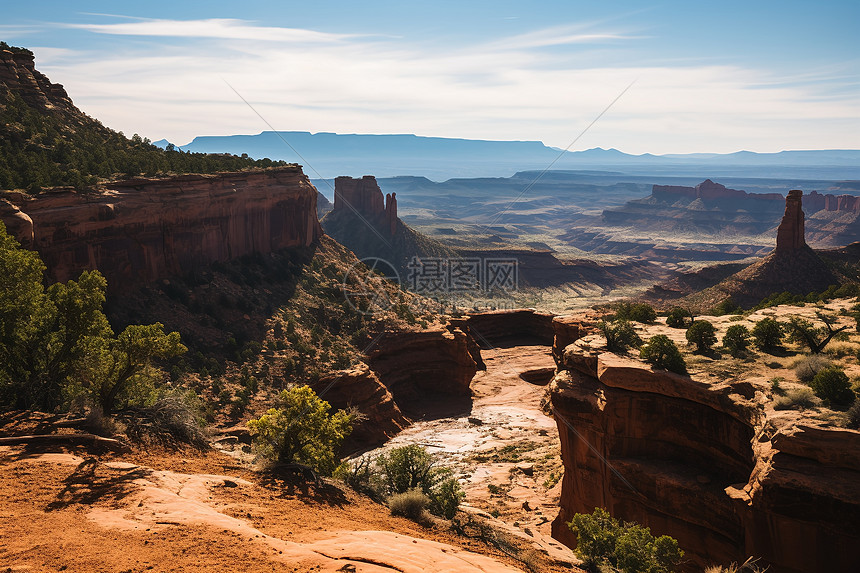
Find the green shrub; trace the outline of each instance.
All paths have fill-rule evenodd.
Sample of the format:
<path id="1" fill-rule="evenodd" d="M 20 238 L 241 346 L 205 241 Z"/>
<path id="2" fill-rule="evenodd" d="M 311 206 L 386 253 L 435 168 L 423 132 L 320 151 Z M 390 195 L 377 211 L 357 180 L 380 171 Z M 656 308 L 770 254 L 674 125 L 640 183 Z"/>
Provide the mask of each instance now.
<path id="1" fill-rule="evenodd" d="M 642 345 L 642 340 L 635 331 L 631 323 L 626 320 L 617 320 L 610 323 L 603 321 L 597 324 L 599 329 L 607 341 L 607 349 L 612 352 L 623 352 L 632 347 L 638 347 Z"/>
<path id="2" fill-rule="evenodd" d="M 728 314 L 734 314 L 740 311 L 741 307 L 731 298 L 733 297 L 729 297 L 724 300 L 718 304 L 711 310 L 711 314 L 715 316 L 722 316 Z"/>
<path id="3" fill-rule="evenodd" d="M 666 325 L 673 328 L 686 328 L 693 322 L 693 318 L 691 312 L 680 307 L 675 307 L 667 314 Z"/>
<path id="4" fill-rule="evenodd" d="M 834 407 L 846 407 L 851 405 L 855 399 L 855 395 L 851 387 L 851 383 L 841 367 L 832 366 L 820 370 L 814 377 L 810 385 L 815 395 L 824 400 Z"/>
<path id="5" fill-rule="evenodd" d="M 415 488 L 402 493 L 398 493 L 393 495 L 389 498 L 388 503 L 391 514 L 406 517 L 414 521 L 426 519 L 426 511 L 431 502 L 430 498 L 419 489 Z"/>
<path id="6" fill-rule="evenodd" d="M 807 384 L 811 382 L 819 371 L 831 366 L 832 362 L 827 358 L 819 354 L 814 354 L 801 358 L 794 367 L 795 374 L 799 380 Z"/>
<path id="7" fill-rule="evenodd" d="M 457 511 L 460 503 L 465 497 L 465 493 L 456 478 L 450 477 L 438 483 L 432 490 L 430 508 L 431 513 L 449 519 L 453 518 Z"/>
<path id="8" fill-rule="evenodd" d="M 687 330 L 686 334 L 686 338 L 689 343 L 695 344 L 699 353 L 704 353 L 709 352 L 717 341 L 714 325 L 710 322 L 705 320 L 698 320 L 693 322 Z"/>
<path id="9" fill-rule="evenodd" d="M 331 407 L 329 403 L 319 398 L 309 386 L 298 386 L 281 392 L 279 399 L 283 406 L 270 409 L 258 419 L 253 419 L 248 422 L 258 452 L 269 461 L 289 464 L 294 463 L 308 465 L 323 474 L 330 475 L 338 465 L 336 453 L 343 441 L 351 432 L 353 416 L 342 409 L 329 415 Z"/>
<path id="10" fill-rule="evenodd" d="M 653 537 L 649 529 L 633 523 L 622 523 L 611 517 L 604 509 L 596 508 L 592 514 L 576 514 L 568 525 L 577 537 L 576 553 L 588 564 L 600 567 L 607 565 L 625 573 L 668 573 L 678 564 L 683 556 L 683 551 L 679 548 L 676 540 L 668 536 Z"/>
<path id="11" fill-rule="evenodd" d="M 632 303 L 620 302 L 615 317 L 618 320 L 622 320 L 633 321 L 643 323 L 653 323 L 657 317 L 656 312 L 652 306 L 646 303 Z"/>
<path id="12" fill-rule="evenodd" d="M 686 373 L 686 364 L 677 346 L 666 335 L 655 335 L 640 349 L 640 357 L 647 362 L 657 367 L 679 373 Z"/>
<path id="13" fill-rule="evenodd" d="M 756 323 L 751 332 L 754 340 L 754 344 L 760 349 L 765 350 L 774 350 L 779 348 L 783 333 L 783 328 L 781 324 L 772 318 L 764 318 Z"/>
<path id="14" fill-rule="evenodd" d="M 774 401 L 774 410 L 798 409 L 803 410 L 815 407 L 820 404 L 820 400 L 816 397 L 811 389 L 808 387 L 789 389 L 784 396 L 777 397 Z"/>
<path id="15" fill-rule="evenodd" d="M 736 357 L 741 355 L 749 348 L 751 334 L 745 325 L 732 325 L 727 330 L 722 340 L 723 347 L 729 351 L 731 355 Z"/>
<path id="16" fill-rule="evenodd" d="M 402 493 L 418 489 L 430 499 L 430 508 L 433 513 L 449 518 L 453 516 L 464 495 L 458 481 L 454 478 L 448 468 L 439 467 L 436 458 L 427 452 L 425 448 L 415 443 L 393 449 L 379 457 L 377 462 L 382 472 L 385 491 L 390 495 Z"/>

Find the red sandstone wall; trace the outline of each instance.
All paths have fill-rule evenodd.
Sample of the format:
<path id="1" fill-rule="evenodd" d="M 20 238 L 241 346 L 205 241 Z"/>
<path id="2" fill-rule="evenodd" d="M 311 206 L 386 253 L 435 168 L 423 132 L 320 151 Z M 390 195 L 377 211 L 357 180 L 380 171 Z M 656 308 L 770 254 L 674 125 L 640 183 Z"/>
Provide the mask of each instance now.
<path id="1" fill-rule="evenodd" d="M 322 233 L 316 214 L 316 191 L 297 165 L 262 171 L 230 173 L 214 175 L 186 175 L 163 179 L 135 179 L 107 185 L 96 193 L 85 194 L 67 190 L 48 192 L 32 197 L 19 193 L 7 193 L 0 209 L 0 217 L 22 244 L 39 251 L 53 280 L 64 281 L 77 277 L 83 270 L 98 269 L 107 277 L 110 291 L 116 292 L 162 278 L 184 274 L 217 261 L 224 261 L 254 253 L 268 253 L 282 248 L 311 245 Z"/>

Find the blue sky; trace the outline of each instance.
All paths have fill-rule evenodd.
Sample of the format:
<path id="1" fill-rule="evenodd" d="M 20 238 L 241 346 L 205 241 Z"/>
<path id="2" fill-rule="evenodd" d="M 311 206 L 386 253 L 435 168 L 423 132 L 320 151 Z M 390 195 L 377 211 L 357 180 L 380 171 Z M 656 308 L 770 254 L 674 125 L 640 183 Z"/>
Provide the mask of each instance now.
<path id="1" fill-rule="evenodd" d="M 4 2 L 0 24 L 0 39 L 35 50 L 38 68 L 66 88 L 80 108 L 117 130 L 185 143 L 196 135 L 255 133 L 269 128 L 236 94 L 231 85 L 276 129 L 349 133 L 414 133 L 422 135 L 511 140 L 538 140 L 564 148 L 629 85 L 634 84 L 572 148 L 614 147 L 630 153 L 721 152 L 860 147 L 860 2 L 750 2 L 466 2 L 232 2 Z"/>

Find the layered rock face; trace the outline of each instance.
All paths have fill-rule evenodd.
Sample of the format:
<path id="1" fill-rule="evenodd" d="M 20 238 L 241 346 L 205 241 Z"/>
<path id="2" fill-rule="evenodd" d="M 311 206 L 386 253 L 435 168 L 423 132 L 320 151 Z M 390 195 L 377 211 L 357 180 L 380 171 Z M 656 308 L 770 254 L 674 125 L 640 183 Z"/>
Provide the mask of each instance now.
<path id="1" fill-rule="evenodd" d="M 802 207 L 802 191 L 798 190 L 791 190 L 786 199 L 785 213 L 777 231 L 776 251 L 796 251 L 806 247 L 805 236 L 804 213 Z"/>
<path id="2" fill-rule="evenodd" d="M 70 112 L 79 113 L 61 84 L 53 83 L 44 75 L 35 69 L 33 54 L 28 52 L 14 52 L 7 50 L 0 50 L 0 95 L 4 95 L 9 91 L 20 94 L 23 99 L 31 106 L 49 110 L 61 110 Z"/>
<path id="3" fill-rule="evenodd" d="M 394 236 L 397 229 L 397 206 L 396 193 L 389 193 L 383 198 L 383 194 L 376 181 L 375 177 L 369 175 L 359 179 L 344 176 L 335 178 L 335 187 L 334 194 L 335 198 L 334 207 L 334 212 L 349 211 L 367 218 L 372 223 L 379 226 L 387 232 L 390 236 Z"/>
<path id="4" fill-rule="evenodd" d="M 396 402 L 407 412 L 423 410 L 429 398 L 442 394 L 445 400 L 460 398 L 468 400 L 470 396 L 470 383 L 477 371 L 477 365 L 470 351 L 470 339 L 461 329 L 454 327 L 448 328 L 437 326 L 422 330 L 403 332 L 386 332 L 367 353 L 368 363 L 379 379 L 392 393 Z"/>
<path id="5" fill-rule="evenodd" d="M 591 513 L 596 506 L 606 508 L 614 517 L 647 525 L 654 534 L 674 536 L 686 553 L 686 570 L 700 570 L 708 565 L 743 561 L 750 556 L 760 557 L 775 572 L 860 571 L 860 554 L 855 550 L 860 539 L 860 432 L 825 427 L 816 421 L 773 417 L 762 408 L 767 381 L 763 379 L 731 383 L 705 381 L 651 369 L 639 362 L 603 352 L 589 336 L 566 347 L 562 366 L 550 385 L 552 407 L 560 432 L 564 473 L 559 514 L 553 525 L 553 536 L 574 547 L 575 539 L 566 524 L 575 513 Z"/>
<path id="6" fill-rule="evenodd" d="M 470 313 L 462 319 L 452 319 L 453 324 L 465 324 L 475 341 L 483 348 L 494 346 L 530 341 L 548 346 L 552 344 L 554 335 L 553 326 L 553 314 L 541 312 L 531 309 L 516 309 L 512 310 L 487 311 Z"/>
<path id="7" fill-rule="evenodd" d="M 0 217 L 22 244 L 39 252 L 53 281 L 64 281 L 75 278 L 84 270 L 98 269 L 107 277 L 110 291 L 116 292 L 158 279 L 185 274 L 217 261 L 224 261 L 255 253 L 263 254 L 287 247 L 312 245 L 322 232 L 316 214 L 316 191 L 298 165 L 268 170 L 204 175 L 185 175 L 161 179 L 135 179 L 108 184 L 94 193 L 80 193 L 69 190 L 54 190 L 33 197 L 18 193 L 6 193 L 0 201 Z"/>
<path id="8" fill-rule="evenodd" d="M 374 372 L 365 364 L 359 363 L 353 367 L 328 374 L 312 385 L 314 391 L 321 395 L 336 409 L 345 409 L 354 407 L 366 417 L 355 424 L 349 438 L 350 445 L 359 449 L 377 444 L 394 436 L 409 425 L 409 421 L 401 412 L 388 388 L 382 384 Z"/>

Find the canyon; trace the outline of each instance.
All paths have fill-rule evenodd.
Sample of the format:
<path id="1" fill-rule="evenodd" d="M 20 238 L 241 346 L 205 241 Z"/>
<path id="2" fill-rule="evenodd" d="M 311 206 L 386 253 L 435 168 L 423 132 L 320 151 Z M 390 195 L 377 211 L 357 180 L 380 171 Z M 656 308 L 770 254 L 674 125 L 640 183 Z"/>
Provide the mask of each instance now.
<path id="1" fill-rule="evenodd" d="M 855 550 L 860 534 L 860 494 L 855 484 L 860 483 L 860 467 L 857 463 L 860 441 L 857 431 L 837 428 L 794 411 L 775 411 L 772 406 L 768 379 L 761 376 L 719 377 L 700 368 L 688 377 L 654 369 L 640 361 L 607 352 L 600 338 L 588 335 L 562 349 L 554 349 L 564 357 L 550 387 L 552 410 L 558 426 L 565 469 L 561 495 L 561 510 L 553 525 L 553 535 L 573 547 L 576 539 L 566 524 L 576 512 L 589 513 L 596 507 L 606 508 L 615 517 L 649 526 L 654 534 L 673 535 L 686 552 L 686 570 L 697 570 L 716 563 L 743 562 L 750 556 L 760 558 L 776 572 L 851 571 L 860 567 L 860 558 Z"/>

